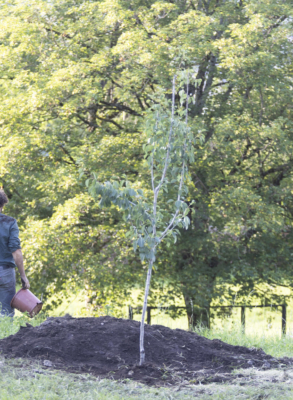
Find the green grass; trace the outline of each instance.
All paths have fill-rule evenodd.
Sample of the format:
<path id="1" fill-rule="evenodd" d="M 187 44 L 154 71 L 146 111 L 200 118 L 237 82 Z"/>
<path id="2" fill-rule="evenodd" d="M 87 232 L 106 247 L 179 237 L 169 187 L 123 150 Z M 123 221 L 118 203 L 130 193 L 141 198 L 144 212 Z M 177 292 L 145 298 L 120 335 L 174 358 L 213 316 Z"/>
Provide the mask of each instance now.
<path id="1" fill-rule="evenodd" d="M 186 382 L 173 388 L 150 388 L 139 383 L 130 381 L 123 383 L 97 378 L 86 374 L 76 375 L 63 372 L 46 370 L 37 364 L 31 364 L 26 361 L 14 360 L 15 361 L 0 360 L 0 400 L 55 400 L 59 399 L 66 400 L 135 400 L 142 399 L 149 400 L 154 399 L 165 400 L 186 400 L 190 399 L 215 400 L 267 399 L 274 400 L 293 399 L 293 386 L 291 382 L 293 375 L 289 373 L 285 374 L 281 371 L 266 372 L 262 376 L 252 371 L 244 373 L 245 378 L 237 379 L 231 384 L 190 385 Z"/>
<path id="2" fill-rule="evenodd" d="M 258 371 L 253 369 L 242 371 L 242 378 L 235 375 L 235 379 L 231 383 L 221 384 L 195 385 L 187 381 L 183 381 L 178 386 L 167 388 L 151 388 L 137 382 L 127 381 L 122 383 L 95 377 L 88 374 L 73 374 L 44 368 L 42 364 L 25 360 L 6 360 L 0 356 L 0 400 L 53 400 L 57 399 L 72 400 L 123 400 L 150 399 L 183 400 L 195 399 L 208 400 L 254 400 L 267 399 L 274 400 L 293 399 L 293 369 L 266 371 Z M 212 339 L 217 338 L 234 345 L 240 345 L 250 347 L 260 347 L 268 353 L 278 357 L 285 356 L 293 356 L 293 338 L 289 336 L 283 338 L 279 335 L 271 336 L 265 336 L 264 332 L 259 331 L 254 334 L 244 335 L 240 326 L 231 319 L 225 319 L 221 325 L 216 326 L 211 331 L 201 327 L 195 329 L 197 333 Z M 20 326 L 28 322 L 35 326 L 42 322 L 45 318 L 41 316 L 32 320 L 24 315 L 13 320 L 7 317 L 0 317 L 0 338 L 16 333 Z"/>
<path id="3" fill-rule="evenodd" d="M 266 332 L 259 329 L 255 329 L 255 333 L 244 334 L 241 324 L 231 324 L 230 320 L 226 318 L 226 324 L 222 327 L 215 327 L 210 330 L 200 326 L 195 329 L 195 332 L 210 339 L 219 339 L 232 345 L 244 346 L 250 348 L 254 347 L 263 349 L 266 353 L 276 357 L 293 357 L 293 337 L 290 335 L 285 335 L 283 336 L 278 334 L 274 335 L 267 335 Z"/>
<path id="4" fill-rule="evenodd" d="M 13 319 L 9 318 L 11 317 L 6 317 L 0 316 L 0 339 L 16 333 L 20 328 L 20 326 L 26 326 L 26 322 L 34 326 L 38 325 L 46 319 L 46 316 L 41 314 L 41 315 L 36 317 L 32 319 L 27 316 L 28 315 L 22 314 L 24 315 L 17 316 Z"/>
<path id="5" fill-rule="evenodd" d="M 79 375 L 69 374 L 58 371 L 43 370 L 40 366 L 23 363 L 13 363 L 9 362 L 1 365 L 0 386 L 0 400 L 29 400 L 33 399 L 40 400 L 53 400 L 58 399 L 69 400 L 91 400 L 97 399 L 102 400 L 111 399 L 115 400 L 130 399 L 139 399 L 142 390 L 148 396 L 156 396 L 156 389 L 148 389 L 133 383 L 121 384 L 108 380 L 100 380 L 87 374 Z"/>

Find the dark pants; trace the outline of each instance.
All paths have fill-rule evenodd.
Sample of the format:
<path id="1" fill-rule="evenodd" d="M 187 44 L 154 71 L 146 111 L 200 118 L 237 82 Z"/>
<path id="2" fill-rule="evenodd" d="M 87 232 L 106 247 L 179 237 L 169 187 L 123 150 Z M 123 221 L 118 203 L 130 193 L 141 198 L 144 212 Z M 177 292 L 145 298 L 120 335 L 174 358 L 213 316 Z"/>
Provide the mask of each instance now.
<path id="1" fill-rule="evenodd" d="M 14 309 L 9 305 L 12 299 L 16 292 L 15 289 L 16 282 L 15 279 L 15 269 L 10 267 L 0 266 L 0 315 L 5 315 L 14 316 Z"/>

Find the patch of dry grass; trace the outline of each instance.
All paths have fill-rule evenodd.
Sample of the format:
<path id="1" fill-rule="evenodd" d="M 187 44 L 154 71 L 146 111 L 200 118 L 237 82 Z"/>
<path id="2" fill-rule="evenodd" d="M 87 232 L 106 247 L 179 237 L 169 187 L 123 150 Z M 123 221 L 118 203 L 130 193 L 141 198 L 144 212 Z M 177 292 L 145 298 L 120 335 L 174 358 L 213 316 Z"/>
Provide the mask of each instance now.
<path id="1" fill-rule="evenodd" d="M 233 400 L 253 399 L 258 400 L 262 399 L 279 400 L 293 399 L 293 370 L 281 370 L 259 371 L 253 369 L 238 371 L 233 382 L 222 384 L 216 383 L 205 385 L 194 385 L 187 381 L 183 381 L 178 385 L 172 387 L 160 388 L 148 387 L 139 383 L 128 380 L 123 382 L 97 378 L 87 374 L 72 374 L 45 368 L 39 363 L 32 363 L 27 360 L 5 360 L 1 358 L 0 363 L 0 400 L 55 400 L 59 399 L 70 400 L 127 400 L 150 399 L 169 400 L 187 400 L 191 399 L 214 400 Z"/>

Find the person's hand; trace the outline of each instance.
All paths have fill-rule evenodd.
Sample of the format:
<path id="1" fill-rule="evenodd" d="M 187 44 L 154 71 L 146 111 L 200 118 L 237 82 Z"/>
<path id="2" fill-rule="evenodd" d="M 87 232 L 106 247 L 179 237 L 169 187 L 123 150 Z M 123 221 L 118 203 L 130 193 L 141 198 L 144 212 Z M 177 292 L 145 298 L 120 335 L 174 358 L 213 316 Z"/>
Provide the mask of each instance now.
<path id="1" fill-rule="evenodd" d="M 30 287 L 29 281 L 28 280 L 26 276 L 26 275 L 22 276 L 21 275 L 22 288 L 25 289 L 29 289 Z"/>

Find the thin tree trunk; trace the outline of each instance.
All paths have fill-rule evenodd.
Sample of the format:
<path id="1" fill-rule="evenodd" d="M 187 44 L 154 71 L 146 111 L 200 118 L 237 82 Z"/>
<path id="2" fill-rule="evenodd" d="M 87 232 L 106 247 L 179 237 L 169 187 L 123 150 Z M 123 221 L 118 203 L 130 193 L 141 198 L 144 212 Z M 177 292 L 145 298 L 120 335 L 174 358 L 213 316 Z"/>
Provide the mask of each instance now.
<path id="1" fill-rule="evenodd" d="M 153 265 L 153 261 L 152 259 L 149 263 L 148 271 L 147 276 L 145 290 L 144 301 L 142 313 L 140 329 L 140 365 L 142 365 L 145 361 L 144 337 L 144 333 L 145 315 L 147 308 L 147 304 L 149 291 Z"/>

